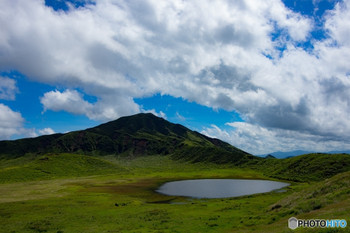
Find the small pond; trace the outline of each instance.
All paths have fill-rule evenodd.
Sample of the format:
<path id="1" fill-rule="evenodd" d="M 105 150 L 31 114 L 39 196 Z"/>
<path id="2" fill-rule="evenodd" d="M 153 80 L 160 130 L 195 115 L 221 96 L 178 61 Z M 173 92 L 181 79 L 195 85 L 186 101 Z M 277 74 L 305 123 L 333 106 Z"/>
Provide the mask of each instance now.
<path id="1" fill-rule="evenodd" d="M 260 193 L 270 192 L 271 191 L 280 189 L 289 185 L 288 183 L 265 180 L 232 179 L 199 179 L 195 180 L 187 180 L 168 182 L 160 186 L 156 191 L 157 192 L 165 195 L 176 196 L 183 196 L 197 198 L 222 198 L 235 197 Z"/>

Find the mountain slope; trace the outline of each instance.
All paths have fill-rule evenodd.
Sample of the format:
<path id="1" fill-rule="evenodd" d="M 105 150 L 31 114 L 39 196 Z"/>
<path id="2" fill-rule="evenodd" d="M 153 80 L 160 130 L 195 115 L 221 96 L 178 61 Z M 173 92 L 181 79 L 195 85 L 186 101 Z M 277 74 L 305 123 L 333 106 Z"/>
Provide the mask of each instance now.
<path id="1" fill-rule="evenodd" d="M 207 137 L 197 132 L 190 130 L 182 125 L 170 123 L 162 118 L 157 117 L 151 114 L 138 114 L 133 116 L 123 117 L 118 119 L 89 129 L 62 134 L 57 134 L 32 138 L 0 142 L 0 158 L 15 158 L 29 153 L 38 154 L 43 154 L 51 152 L 58 153 L 72 153 L 96 155 L 108 155 L 112 154 L 120 156 L 130 156 L 132 157 L 159 154 L 164 155 L 171 155 L 176 159 L 185 159 L 193 162 L 206 161 L 220 163 L 224 163 L 228 162 L 237 164 L 255 158 L 255 157 L 229 144 L 219 140 Z"/>
<path id="2" fill-rule="evenodd" d="M 68 154 L 64 153 L 58 154 L 49 154 L 34 157 L 32 156 L 24 156 L 16 159 L 0 160 L 0 184 L 4 183 L 21 182 L 39 180 L 44 180 L 60 178 L 76 177 L 96 175 L 106 174 L 115 173 L 113 174 L 124 172 L 126 169 L 108 161 L 100 157 L 91 156 L 75 154 Z"/>
<path id="3" fill-rule="evenodd" d="M 274 158 L 282 159 L 297 156 L 307 154 L 314 153 L 310 151 L 298 150 L 294 150 L 296 151 L 281 152 L 281 151 L 269 153 L 267 154 L 258 155 L 256 156 L 265 157 L 269 155 L 276 157 Z"/>
<path id="4" fill-rule="evenodd" d="M 268 176 L 287 180 L 308 182 L 313 181 L 320 181 L 333 176 L 339 173 L 350 171 L 350 154 L 329 154 L 316 153 L 312 154 L 309 154 L 297 156 L 285 159 L 267 159 L 250 161 L 244 165 L 264 172 Z"/>
<path id="5" fill-rule="evenodd" d="M 348 199 L 350 198 L 349 194 L 350 192 L 350 172 L 343 172 L 332 177 L 313 184 L 305 189 L 294 193 L 281 200 L 275 204 L 271 211 L 279 212 L 283 215 L 292 212 L 296 215 L 297 214 L 304 213 L 320 209 L 325 206 Z M 317 215 L 317 212 L 313 213 Z"/>
<path id="6" fill-rule="evenodd" d="M 310 151 L 298 150 L 294 150 L 296 151 L 281 152 L 281 151 L 269 153 L 267 154 L 256 155 L 256 156 L 263 157 L 270 155 L 274 156 L 276 158 L 281 159 L 293 157 L 301 155 L 317 153 L 328 154 L 350 154 L 350 150 L 329 151 Z"/>

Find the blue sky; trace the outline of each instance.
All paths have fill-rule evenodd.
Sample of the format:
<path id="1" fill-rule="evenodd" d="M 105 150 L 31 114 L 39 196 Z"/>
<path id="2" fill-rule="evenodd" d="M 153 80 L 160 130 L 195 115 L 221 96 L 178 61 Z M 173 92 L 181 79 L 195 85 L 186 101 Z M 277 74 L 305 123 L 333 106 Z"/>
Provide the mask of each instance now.
<path id="1" fill-rule="evenodd" d="M 231 112 L 220 109 L 215 109 L 187 101 L 181 98 L 175 98 L 171 96 L 167 95 L 162 96 L 158 94 L 151 97 L 145 98 L 135 99 L 135 102 L 139 104 L 142 108 L 147 110 L 154 109 L 156 113 L 163 112 L 168 120 L 172 122 L 181 124 L 192 129 L 200 132 L 205 126 L 209 126 L 212 124 L 222 127 L 229 127 L 225 125 L 228 122 L 239 121 L 243 121 L 239 114 L 237 112 L 231 111 Z"/>
<path id="2" fill-rule="evenodd" d="M 45 0 L 17 0 L 11 3 L 5 3 L 0 12 L 0 24 L 5 25 L 0 40 L 0 139 L 14 139 L 88 128 L 124 116 L 144 112 L 150 112 L 210 136 L 219 138 L 253 154 L 261 154 L 276 151 L 305 150 L 312 151 L 349 150 L 350 124 L 347 119 L 350 112 L 350 94 L 347 90 L 350 86 L 350 69 L 345 61 L 350 58 L 350 23 L 350 3 L 346 1 L 327 0 L 243 1 L 149 1 L 135 2 L 125 1 Z"/>

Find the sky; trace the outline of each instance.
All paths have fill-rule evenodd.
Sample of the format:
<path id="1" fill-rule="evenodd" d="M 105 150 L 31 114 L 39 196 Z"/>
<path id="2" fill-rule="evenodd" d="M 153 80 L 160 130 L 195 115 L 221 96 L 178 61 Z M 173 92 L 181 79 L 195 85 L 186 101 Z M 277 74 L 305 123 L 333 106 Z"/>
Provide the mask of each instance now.
<path id="1" fill-rule="evenodd" d="M 209 136 L 221 139 L 252 154 L 262 154 L 278 151 L 304 150 L 315 151 L 350 150 L 350 58 L 350 0 L 234 0 L 134 0 L 0 0 L 0 140 L 16 139 L 84 129 L 125 116 L 146 111 Z"/>

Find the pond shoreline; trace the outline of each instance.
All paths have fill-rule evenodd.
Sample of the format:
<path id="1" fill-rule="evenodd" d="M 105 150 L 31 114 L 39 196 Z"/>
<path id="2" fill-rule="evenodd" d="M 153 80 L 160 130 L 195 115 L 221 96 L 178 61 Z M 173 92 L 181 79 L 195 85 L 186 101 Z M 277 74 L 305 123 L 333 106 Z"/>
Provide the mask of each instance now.
<path id="1" fill-rule="evenodd" d="M 265 193 L 282 189 L 290 185 L 290 183 L 269 180 L 251 179 L 190 179 L 188 180 L 179 180 L 175 181 L 167 182 L 158 187 L 159 188 L 154 191 L 160 194 L 170 196 L 177 196 L 195 198 L 228 198 Z"/>

